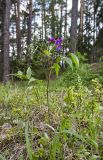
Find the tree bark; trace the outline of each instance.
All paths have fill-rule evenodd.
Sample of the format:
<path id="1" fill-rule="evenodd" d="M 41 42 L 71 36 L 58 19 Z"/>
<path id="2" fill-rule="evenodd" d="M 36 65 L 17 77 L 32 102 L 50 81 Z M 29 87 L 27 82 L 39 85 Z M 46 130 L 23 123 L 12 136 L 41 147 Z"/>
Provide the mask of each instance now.
<path id="1" fill-rule="evenodd" d="M 9 81 L 9 31 L 10 17 L 10 12 L 11 4 L 11 0 L 6 0 L 4 1 L 5 5 L 4 3 L 5 7 L 4 16 L 3 31 L 3 36 L 4 34 L 3 41 L 3 82 L 5 83 Z"/>
<path id="2" fill-rule="evenodd" d="M 67 0 L 66 1 L 65 14 L 65 21 L 64 32 L 64 36 L 66 40 L 67 37 Z"/>
<path id="3" fill-rule="evenodd" d="M 45 13 L 43 12 L 43 8 L 42 8 L 42 42 L 44 37 L 44 15 L 43 14 Z M 43 7 L 43 6 L 42 6 Z"/>
<path id="4" fill-rule="evenodd" d="M 45 41 L 47 37 L 47 32 L 46 19 L 46 7 L 45 2 L 46 4 L 45 0 L 43 0 L 43 4 L 44 16 L 44 27 L 45 37 Z"/>
<path id="5" fill-rule="evenodd" d="M 70 51 L 73 53 L 75 53 L 76 49 L 77 41 L 77 27 L 78 13 L 78 0 L 72 0 L 72 10 L 71 23 L 70 39 Z"/>
<path id="6" fill-rule="evenodd" d="M 84 0 L 81 0 L 80 15 L 80 34 L 79 32 L 81 39 L 83 39 L 83 26 L 84 14 Z"/>
<path id="7" fill-rule="evenodd" d="M 1 19 L 0 28 L 1 35 L 0 38 L 0 82 L 2 82 L 3 70 L 3 43 L 2 39 L 3 35 L 3 21 L 4 9 L 4 5 L 3 1 L 0 1 L 0 15 L 1 13 L 0 21 Z"/>
<path id="8" fill-rule="evenodd" d="M 63 20 L 63 2 L 61 2 L 60 13 L 61 11 L 60 24 L 60 34 L 59 32 L 60 38 L 62 36 L 62 32 Z"/>
<path id="9" fill-rule="evenodd" d="M 20 23 L 20 0 L 17 0 L 17 4 L 16 2 L 15 7 L 16 21 L 16 36 L 17 50 L 17 57 L 20 58 L 21 56 L 21 36 Z"/>
<path id="10" fill-rule="evenodd" d="M 27 41 L 27 45 L 30 45 L 31 41 L 31 33 L 32 19 L 32 0 L 29 0 L 29 9 L 28 22 L 28 34 Z"/>
<path id="11" fill-rule="evenodd" d="M 52 37 L 55 37 L 55 9 L 54 11 L 55 1 L 53 0 L 51 2 L 51 17 L 52 15 L 51 20 L 51 33 Z"/>

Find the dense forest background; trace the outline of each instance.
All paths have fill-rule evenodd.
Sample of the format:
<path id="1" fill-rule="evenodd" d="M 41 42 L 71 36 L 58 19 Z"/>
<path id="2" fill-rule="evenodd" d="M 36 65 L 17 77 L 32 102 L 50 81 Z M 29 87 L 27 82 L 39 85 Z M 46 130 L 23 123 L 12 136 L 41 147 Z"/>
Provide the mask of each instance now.
<path id="1" fill-rule="evenodd" d="M 103 0 L 82 0 L 78 3 L 78 0 L 23 0 L 0 0 L 0 81 L 7 82 L 10 78 L 9 74 L 16 72 L 19 70 L 24 70 L 28 69 L 26 68 L 31 65 L 36 75 L 38 71 L 42 65 L 38 61 L 38 56 L 37 51 L 35 51 L 36 46 L 42 44 L 47 41 L 49 37 L 63 37 L 63 45 L 62 54 L 66 54 L 67 48 L 72 52 L 78 51 L 82 54 L 87 54 L 87 58 L 89 63 L 97 62 L 102 60 L 103 52 Z M 72 1 L 72 7 L 70 10 L 70 4 Z M 29 45 L 33 44 L 34 48 Z M 80 8 L 77 4 L 80 3 Z M 41 78 L 42 78 L 41 72 L 40 74 Z"/>

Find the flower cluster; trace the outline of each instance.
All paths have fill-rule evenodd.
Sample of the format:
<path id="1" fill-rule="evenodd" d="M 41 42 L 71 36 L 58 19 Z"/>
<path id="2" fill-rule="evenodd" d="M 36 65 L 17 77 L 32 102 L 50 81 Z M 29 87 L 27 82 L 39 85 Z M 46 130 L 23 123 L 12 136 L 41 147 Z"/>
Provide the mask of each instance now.
<path id="1" fill-rule="evenodd" d="M 56 47 L 56 50 L 59 51 L 63 48 L 62 47 L 61 45 L 63 41 L 62 38 L 56 38 L 52 37 L 48 39 L 49 44 L 50 43 L 54 43 Z"/>

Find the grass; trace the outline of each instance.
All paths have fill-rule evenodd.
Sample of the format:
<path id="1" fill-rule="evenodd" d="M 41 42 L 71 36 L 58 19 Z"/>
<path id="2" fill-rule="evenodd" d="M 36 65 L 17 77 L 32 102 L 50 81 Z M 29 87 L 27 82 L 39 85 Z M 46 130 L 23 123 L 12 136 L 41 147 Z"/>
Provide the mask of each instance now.
<path id="1" fill-rule="evenodd" d="M 102 152 L 103 144 L 103 131 L 102 124 L 103 120 L 101 107 L 102 101 L 102 95 L 103 91 L 102 86 L 96 78 L 88 83 L 90 83 L 89 88 L 80 81 L 76 82 L 76 84 L 64 85 L 65 81 L 62 77 L 55 80 L 51 81 L 49 89 L 49 101 L 50 106 L 49 123 L 48 122 L 48 111 L 46 89 L 46 82 L 41 81 L 37 81 L 34 85 L 28 86 L 26 82 L 18 82 L 14 84 L 9 83 L 5 86 L 0 83 L 0 144 L 2 160 L 4 156 L 7 159 L 14 160 L 59 160 L 63 159 L 74 160 L 103 160 L 103 150 Z"/>
<path id="2" fill-rule="evenodd" d="M 10 84 L 8 84 L 5 86 L 1 84 L 0 87 L 0 124 L 1 126 L 6 123 L 10 123 L 12 126 L 11 130 L 9 132 L 11 133 L 7 133 L 7 142 L 9 138 L 9 140 L 13 140 L 14 139 L 24 132 L 24 130 L 22 127 L 26 125 L 24 124 L 28 121 L 36 128 L 38 128 L 40 123 L 48 122 L 47 121 L 47 117 L 46 92 L 46 88 L 44 84 L 45 83 L 37 84 L 32 88 L 28 88 L 28 90 L 25 84 L 24 86 L 24 81 L 22 86 L 22 83 L 18 83 L 14 85 Z M 62 91 L 60 94 L 59 91 L 56 92 L 52 90 L 50 93 L 50 97 L 51 115 L 51 120 L 54 125 L 59 124 L 60 107 L 62 106 L 63 102 L 63 98 Z M 5 152 L 5 145 L 3 150 L 3 148 L 2 148 L 2 152 Z M 58 98 L 62 99 L 60 100 L 62 101 L 58 101 Z M 5 138 L 2 142 L 4 143 L 5 142 Z M 8 145 L 8 150 L 11 149 Z M 2 145 L 1 143 L 1 147 L 4 147 Z"/>

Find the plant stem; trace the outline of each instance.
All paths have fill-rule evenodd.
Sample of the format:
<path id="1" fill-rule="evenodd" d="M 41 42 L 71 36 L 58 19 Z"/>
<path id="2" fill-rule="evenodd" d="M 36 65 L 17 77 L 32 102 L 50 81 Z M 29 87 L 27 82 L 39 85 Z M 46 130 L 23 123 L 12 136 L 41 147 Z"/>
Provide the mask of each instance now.
<path id="1" fill-rule="evenodd" d="M 48 113 L 48 121 L 50 124 L 50 110 L 49 107 L 50 109 L 49 98 L 49 90 L 50 80 L 51 70 L 50 68 L 48 72 L 47 85 L 47 101 Z"/>

